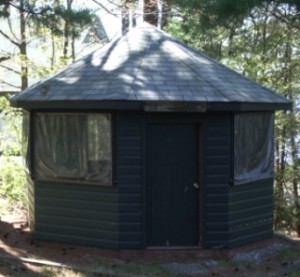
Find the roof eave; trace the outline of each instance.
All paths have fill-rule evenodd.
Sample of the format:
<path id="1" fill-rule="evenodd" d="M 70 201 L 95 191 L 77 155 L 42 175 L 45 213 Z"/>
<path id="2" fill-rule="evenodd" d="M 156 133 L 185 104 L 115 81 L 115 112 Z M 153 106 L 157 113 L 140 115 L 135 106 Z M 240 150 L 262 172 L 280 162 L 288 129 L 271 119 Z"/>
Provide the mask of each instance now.
<path id="1" fill-rule="evenodd" d="M 184 101 L 139 101 L 117 100 L 99 100 L 95 101 L 85 100 L 66 100 L 48 101 L 50 100 L 39 101 L 17 100 L 11 99 L 11 104 L 13 107 L 22 108 L 26 110 L 132 110 L 150 112 L 229 112 L 246 112 L 265 111 L 288 110 L 292 109 L 292 102 L 286 101 L 272 103 L 272 102 L 265 103 L 239 102 L 202 102 L 198 101 L 194 102 Z"/>
<path id="2" fill-rule="evenodd" d="M 31 101 L 21 100 L 15 101 L 12 99 L 10 100 L 11 106 L 18 108 L 22 108 L 26 110 L 143 110 L 142 103 L 135 101 L 130 101 L 102 100 L 97 100 L 93 101 L 87 100 L 61 100 L 51 101 L 47 100 L 35 101 Z"/>
<path id="3" fill-rule="evenodd" d="M 241 112 L 245 112 L 266 111 L 272 111 L 287 110 L 291 110 L 292 108 L 292 102 L 275 102 L 274 103 L 270 102 L 264 103 L 242 102 L 237 102 L 221 103 L 215 102 L 210 104 L 210 111 L 224 111 Z"/>

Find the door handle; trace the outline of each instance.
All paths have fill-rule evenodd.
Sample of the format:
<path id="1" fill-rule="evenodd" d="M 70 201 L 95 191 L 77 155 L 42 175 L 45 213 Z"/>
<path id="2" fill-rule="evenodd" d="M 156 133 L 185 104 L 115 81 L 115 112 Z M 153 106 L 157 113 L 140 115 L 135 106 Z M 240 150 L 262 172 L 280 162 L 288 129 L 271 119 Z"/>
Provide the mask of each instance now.
<path id="1" fill-rule="evenodd" d="M 194 183 L 193 186 L 195 189 L 199 189 L 199 187 L 198 183 Z"/>

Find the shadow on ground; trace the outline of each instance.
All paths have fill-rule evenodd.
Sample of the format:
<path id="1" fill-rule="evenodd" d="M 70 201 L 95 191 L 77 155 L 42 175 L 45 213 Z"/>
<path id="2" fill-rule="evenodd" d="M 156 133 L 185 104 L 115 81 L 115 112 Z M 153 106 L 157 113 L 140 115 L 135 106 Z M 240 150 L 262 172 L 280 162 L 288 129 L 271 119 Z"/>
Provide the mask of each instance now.
<path id="1" fill-rule="evenodd" d="M 122 276 L 221 276 L 227 276 L 228 272 L 237 276 L 261 276 L 258 274 L 265 274 L 262 276 L 300 276 L 300 242 L 292 242 L 278 237 L 232 250 L 204 250 L 198 249 L 186 250 L 106 250 L 98 248 L 86 247 L 42 241 L 34 241 L 25 218 L 2 217 L 0 224 L 0 275 L 6 276 Z M 67 267 L 73 268 L 74 272 L 63 275 L 46 275 L 45 272 L 52 267 L 60 269 Z M 288 275 L 290 271 L 297 273 L 299 269 L 299 275 Z M 84 275 L 75 275 L 80 271 L 85 272 Z M 282 256 L 285 250 L 287 255 Z"/>

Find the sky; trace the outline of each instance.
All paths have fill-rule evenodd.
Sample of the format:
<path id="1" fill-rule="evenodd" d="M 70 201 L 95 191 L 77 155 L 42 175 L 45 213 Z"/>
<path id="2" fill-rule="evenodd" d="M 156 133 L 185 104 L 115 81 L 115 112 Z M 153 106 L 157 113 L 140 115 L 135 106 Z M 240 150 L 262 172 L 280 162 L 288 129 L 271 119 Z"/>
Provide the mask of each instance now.
<path id="1" fill-rule="evenodd" d="M 118 0 L 96 0 L 105 6 L 106 10 L 103 9 L 92 0 L 74 0 L 73 6 L 79 9 L 88 8 L 94 10 L 97 15 L 101 20 L 109 41 L 121 35 L 121 14 L 116 5 L 115 5 L 110 2 L 114 1 L 118 2 Z M 43 49 L 40 47 L 41 38 L 33 38 L 28 47 L 28 55 L 30 59 L 34 59 L 38 64 L 42 65 L 49 64 L 49 55 L 44 54 L 50 49 Z M 0 90 L 14 90 L 18 88 L 8 87 L 1 82 L 4 78 L 7 82 L 16 84 L 16 79 L 18 84 L 20 78 L 13 73 L 0 67 L 0 84 Z M 0 35 L 0 56 L 4 56 L 8 51 L 12 54 L 20 52 L 15 46 L 2 37 Z M 87 47 L 80 40 L 77 46 L 79 55 L 79 56 L 86 55 L 90 51 L 96 47 Z M 7 32 L 9 29 L 7 21 L 2 19 L 0 22 L 0 27 L 3 31 Z M 19 30 L 19 23 L 18 14 L 16 13 L 14 21 L 12 20 L 13 29 Z M 142 0 L 138 0 L 138 10 L 142 11 Z M 31 78 L 30 85 L 38 80 Z M 136 23 L 142 22 L 142 17 L 140 16 Z M 7 62 L 9 66 L 11 61 Z M 107 8 L 111 13 L 107 12 Z M 5 65 L 5 62 L 0 64 Z"/>
<path id="2" fill-rule="evenodd" d="M 95 10 L 96 14 L 101 18 L 102 22 L 109 39 L 110 40 L 119 33 L 121 27 L 120 22 L 121 24 L 120 18 L 119 18 L 100 9 L 99 5 L 95 4 L 92 0 L 74 0 L 74 6 L 78 6 L 78 8 L 89 8 Z M 33 38 L 30 42 L 27 50 L 29 58 L 35 60 L 35 63 L 42 65 L 49 64 L 49 55 L 44 55 L 49 50 L 40 48 L 42 44 L 40 42 L 41 38 Z M 19 76 L 14 73 L 6 68 L 0 67 L 0 87 L 0 91 L 9 90 L 18 90 L 17 88 L 11 87 L 1 82 L 3 80 L 8 83 L 16 84 L 17 86 L 20 81 Z M 0 37 L 0 56 L 4 56 L 8 53 L 13 55 L 19 53 L 19 49 L 17 47 L 1 36 Z M 16 12 L 14 16 L 13 10 L 12 13 L 13 16 L 11 22 L 12 28 L 16 34 L 18 34 L 19 26 L 19 18 Z M 81 55 L 84 55 L 93 48 L 86 48 L 86 45 L 85 45 L 79 41 L 77 47 L 79 53 L 80 51 Z M 0 27 L 5 33 L 9 32 L 9 26 L 6 19 L 0 19 Z M 2 65 L 12 67 L 12 60 L 8 60 L 10 61 L 0 63 Z M 97 0 L 103 2 L 106 7 L 109 7 L 109 3 L 105 0 Z M 30 84 L 31 84 L 37 81 L 35 78 L 30 78 Z"/>

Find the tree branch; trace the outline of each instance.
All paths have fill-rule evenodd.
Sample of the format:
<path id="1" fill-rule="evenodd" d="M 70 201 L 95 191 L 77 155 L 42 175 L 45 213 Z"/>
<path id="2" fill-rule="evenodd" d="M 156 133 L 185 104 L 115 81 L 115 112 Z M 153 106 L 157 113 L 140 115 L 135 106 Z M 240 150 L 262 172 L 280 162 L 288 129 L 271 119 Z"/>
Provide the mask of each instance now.
<path id="1" fill-rule="evenodd" d="M 18 47 L 20 47 L 20 44 L 19 43 L 15 41 L 10 37 L 6 34 L 0 29 L 0 34 L 8 40 L 13 44 Z"/>
<path id="2" fill-rule="evenodd" d="M 15 41 L 19 40 L 17 38 L 17 37 L 13 31 L 13 28 L 11 22 L 10 17 L 8 17 L 7 20 L 10 31 Z"/>
<path id="3" fill-rule="evenodd" d="M 106 1 L 113 5 L 119 8 L 122 6 L 114 2 L 114 0 L 108 0 Z M 124 1 L 125 0 L 123 0 L 123 1 Z"/>
<path id="4" fill-rule="evenodd" d="M 113 13 L 106 7 L 102 4 L 96 0 L 91 0 L 98 5 L 103 9 L 110 14 L 111 14 L 116 17 L 117 16 Z"/>
<path id="5" fill-rule="evenodd" d="M 2 56 L 4 57 L 0 57 L 0 63 L 4 61 L 8 60 L 11 58 L 8 56 Z"/>
<path id="6" fill-rule="evenodd" d="M 5 80 L 0 80 L 0 84 L 1 83 L 14 88 L 20 89 L 20 86 L 17 86 L 4 81 Z"/>
<path id="7" fill-rule="evenodd" d="M 272 11 L 270 12 L 273 17 L 274 15 L 274 18 L 284 23 L 288 26 L 292 28 L 299 29 L 299 24 L 293 22 L 293 20 L 289 20 L 289 16 L 293 16 L 294 18 L 300 15 L 298 14 L 300 13 L 293 14 L 295 15 L 290 14 L 288 15 L 284 14 L 278 9 L 275 10 L 277 11 Z"/>
<path id="8" fill-rule="evenodd" d="M 0 65 L 0 67 L 12 72 L 18 75 L 21 75 L 21 73 L 17 71 L 12 68 L 2 65 Z"/>

